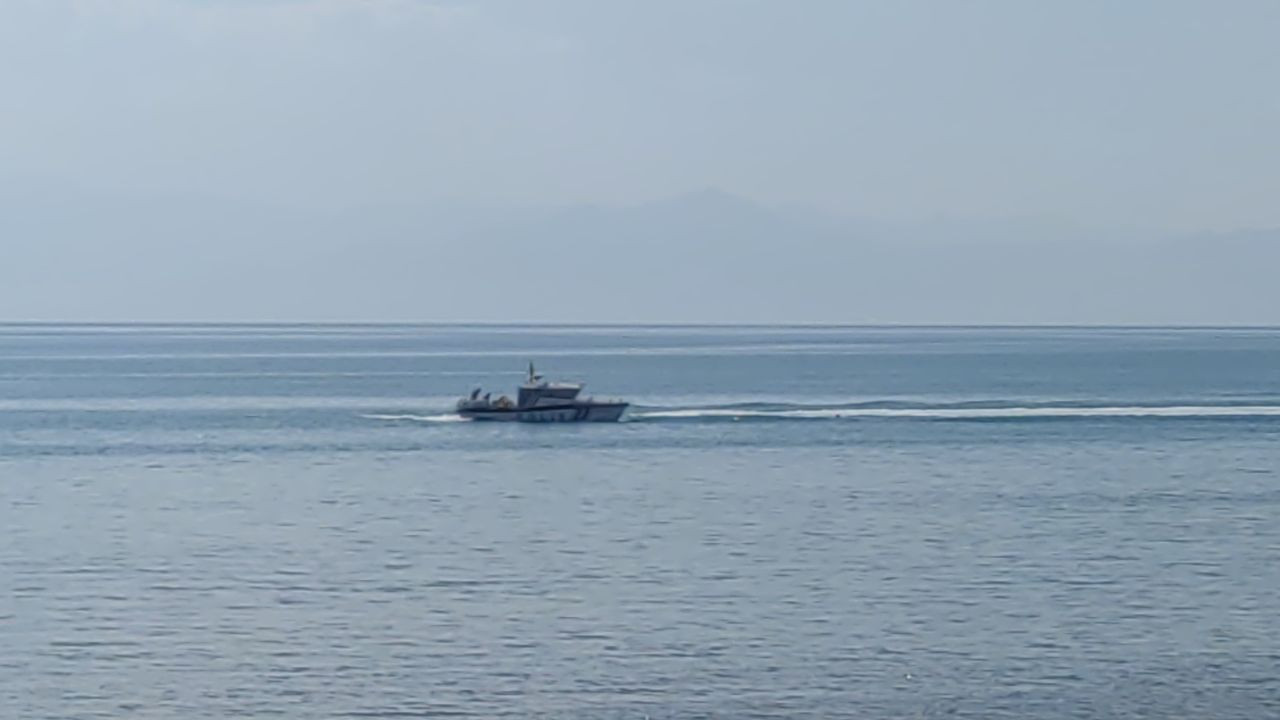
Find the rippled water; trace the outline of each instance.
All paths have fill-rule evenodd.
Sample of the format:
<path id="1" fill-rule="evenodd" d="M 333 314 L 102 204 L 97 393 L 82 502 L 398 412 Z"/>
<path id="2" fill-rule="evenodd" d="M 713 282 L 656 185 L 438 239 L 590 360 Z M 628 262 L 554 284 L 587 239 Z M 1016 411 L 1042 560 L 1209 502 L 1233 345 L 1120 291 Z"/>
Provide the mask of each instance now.
<path id="1" fill-rule="evenodd" d="M 430 717 L 661 718 L 828 717 L 1259 718 L 1280 716 L 1280 331 L 1265 330 L 1068 330 L 749 328 L 482 328 L 383 326 L 2 327 L 0 346 L 0 718 Z M 635 401 L 630 421 L 619 425 L 511 426 L 447 421 L 452 398 L 478 386 L 509 392 L 530 358 L 547 374 L 585 379 L 595 391 Z"/>

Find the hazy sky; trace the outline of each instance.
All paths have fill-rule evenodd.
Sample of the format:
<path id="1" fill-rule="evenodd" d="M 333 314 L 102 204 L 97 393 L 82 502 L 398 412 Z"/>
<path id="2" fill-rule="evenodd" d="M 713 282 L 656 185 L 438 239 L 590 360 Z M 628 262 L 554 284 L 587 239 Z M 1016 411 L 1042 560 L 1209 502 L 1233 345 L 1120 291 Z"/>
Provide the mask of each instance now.
<path id="1" fill-rule="evenodd" d="M 1044 241 L 1039 228 L 1079 228 L 1079 239 L 1094 244 L 1111 232 L 1181 234 L 1280 227 L 1280 1 L 1258 1 L 700 0 L 2 0 L 0 4 L 0 248 L 0 297 L 5 317 L 83 319 L 534 319 L 930 321 L 1280 321 L 1280 294 L 1265 277 L 1242 286 L 1231 267 L 1256 268 L 1269 250 L 1264 233 L 1214 277 L 1235 299 L 1189 297 L 1180 289 L 1213 252 L 1167 253 L 1183 263 L 1148 283 L 1146 255 L 1128 257 L 1130 270 L 1105 269 L 1112 294 L 1086 293 L 1087 313 L 1071 292 L 1037 300 L 1037 257 L 1004 268 L 1006 252 L 986 250 L 971 279 L 936 270 L 951 289 L 921 283 L 909 250 L 881 249 L 884 265 L 857 268 L 889 290 L 855 297 L 806 296 L 810 283 L 788 279 L 765 294 L 746 280 L 772 277 L 773 260 L 723 277 L 721 260 L 747 232 L 765 258 L 802 235 L 814 266 L 858 264 L 855 241 L 887 243 L 875 230 L 809 233 L 832 216 L 909 224 L 891 237 L 938 235 L 983 240 L 984 230 L 949 222 L 1028 221 L 1027 241 Z M 448 306 L 466 288 L 443 262 L 486 268 L 523 243 L 555 242 L 588 226 L 594 238 L 619 234 L 642 246 L 659 233 L 668 239 L 651 269 L 655 288 L 678 282 L 665 268 L 684 264 L 682 283 L 719 283 L 646 314 L 628 297 L 586 308 L 576 294 L 546 305 Z M 652 208 L 652 213 L 547 220 L 541 213 L 588 205 Z M 801 218 L 798 225 L 762 220 L 733 195 Z M 690 205 L 663 201 L 705 188 L 722 190 Z M 414 292 L 381 293 L 405 267 Z M 1131 304 L 1126 294 L 1157 287 L 1167 294 Z M 1105 262 L 1087 252 L 1072 260 L 1084 272 Z M 1020 274 L 1033 280 L 995 292 L 1002 278 Z M 705 244 L 688 258 L 672 237 Z M 562 249 L 596 252 L 594 240 L 573 241 Z M 595 280 L 602 298 L 617 294 L 607 281 Z"/>
<path id="2" fill-rule="evenodd" d="M 862 216 L 1052 216 L 1085 222 L 1188 229 L 1280 226 L 1280 3 L 1273 1 L 956 1 L 530 0 L 6 0 L 0 6 L 0 158 L 5 176 L 85 187 L 243 196 L 308 206 L 449 199 L 481 204 L 628 203 L 710 186 L 770 203 L 805 204 Z"/>

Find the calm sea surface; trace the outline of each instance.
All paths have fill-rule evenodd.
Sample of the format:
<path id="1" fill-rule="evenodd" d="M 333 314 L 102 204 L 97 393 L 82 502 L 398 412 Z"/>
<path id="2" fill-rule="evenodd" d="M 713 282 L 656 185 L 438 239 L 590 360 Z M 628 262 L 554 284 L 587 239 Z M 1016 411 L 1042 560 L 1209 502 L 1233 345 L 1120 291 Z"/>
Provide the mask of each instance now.
<path id="1" fill-rule="evenodd" d="M 1280 331 L 1124 329 L 530 328 L 397 326 L 0 326 L 0 718 L 448 717 L 625 718 L 1280 718 Z M 531 359 L 550 377 L 587 380 L 588 391 L 637 403 L 620 425 L 525 426 L 451 421 L 449 407 L 474 387 L 510 393 Z"/>

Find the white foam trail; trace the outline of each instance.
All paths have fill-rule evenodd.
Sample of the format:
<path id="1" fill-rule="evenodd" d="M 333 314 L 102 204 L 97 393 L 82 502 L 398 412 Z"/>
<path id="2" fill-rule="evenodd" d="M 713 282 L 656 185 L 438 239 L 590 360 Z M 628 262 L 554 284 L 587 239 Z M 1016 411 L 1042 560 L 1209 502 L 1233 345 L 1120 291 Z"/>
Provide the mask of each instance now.
<path id="1" fill-rule="evenodd" d="M 214 396 L 189 395 L 184 396 L 70 398 L 0 398 L 0 411 L 29 411 L 49 412 L 80 411 L 185 412 L 198 411 L 257 411 L 350 409 L 354 411 L 403 410 L 420 409 L 425 406 L 444 407 L 454 399 L 444 396 L 398 397 L 366 396 Z"/>
<path id="2" fill-rule="evenodd" d="M 633 412 L 631 419 L 765 418 L 794 419 L 885 418 L 958 419 L 1017 419 L 1113 417 L 1263 417 L 1280 416 L 1280 406 L 1112 406 L 1108 407 L 1029 407 L 983 408 L 817 408 L 770 410 L 713 408 L 709 409 L 682 409 Z"/>
<path id="3" fill-rule="evenodd" d="M 469 418 L 464 418 L 455 414 L 446 414 L 426 416 L 407 414 L 364 414 L 359 417 L 369 419 L 391 421 L 408 421 L 436 423 L 469 422 Z"/>

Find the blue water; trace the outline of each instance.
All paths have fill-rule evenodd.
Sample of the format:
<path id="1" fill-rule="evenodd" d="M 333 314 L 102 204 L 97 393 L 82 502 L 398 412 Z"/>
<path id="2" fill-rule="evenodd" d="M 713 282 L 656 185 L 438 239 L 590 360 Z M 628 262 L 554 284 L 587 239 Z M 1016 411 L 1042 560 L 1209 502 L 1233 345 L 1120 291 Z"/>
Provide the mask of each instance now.
<path id="1" fill-rule="evenodd" d="M 1280 718 L 1280 331 L 1265 329 L 562 328 L 387 326 L 4 326 L 0 336 L 0 718 L 444 717 L 638 718 L 1063 718 Z M 531 359 L 551 377 L 587 380 L 589 392 L 634 401 L 629 421 L 618 425 L 534 426 L 453 422 L 452 400 L 478 386 L 509 393 Z"/>

